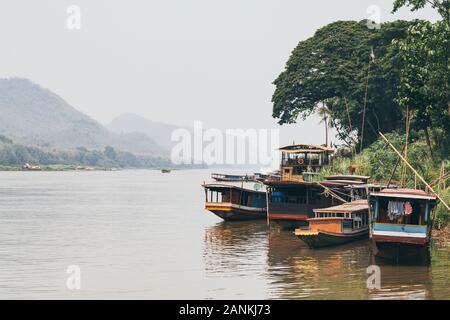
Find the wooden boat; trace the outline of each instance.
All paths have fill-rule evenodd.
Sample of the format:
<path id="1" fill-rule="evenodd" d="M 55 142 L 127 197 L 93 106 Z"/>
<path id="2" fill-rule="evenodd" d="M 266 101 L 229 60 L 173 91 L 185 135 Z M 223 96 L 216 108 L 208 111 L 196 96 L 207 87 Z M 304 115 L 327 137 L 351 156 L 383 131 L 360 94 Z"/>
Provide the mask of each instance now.
<path id="1" fill-rule="evenodd" d="M 205 209 L 215 214 L 219 217 L 227 221 L 251 220 L 256 219 L 264 219 L 267 217 L 266 212 L 266 188 L 260 181 L 235 181 L 233 182 L 227 182 L 203 184 L 205 192 Z"/>
<path id="2" fill-rule="evenodd" d="M 292 230 L 310 225 L 307 219 L 315 217 L 314 210 L 334 206 L 354 200 L 367 198 L 367 190 L 379 190 L 383 186 L 368 184 L 369 177 L 350 175 L 338 175 L 326 177 L 324 181 L 312 181 L 319 170 L 330 163 L 330 155 L 335 151 L 329 147 L 302 144 L 287 146 L 279 149 L 282 154 L 280 169 L 281 179 L 275 180 L 269 179 L 263 182 L 268 186 L 268 214 L 270 221 L 274 221 L 284 229 Z"/>
<path id="3" fill-rule="evenodd" d="M 263 182 L 268 186 L 268 210 L 269 220 L 277 223 L 284 229 L 293 230 L 302 226 L 308 226 L 307 219 L 314 216 L 313 209 L 328 207 L 340 203 L 330 198 L 321 196 L 324 190 L 322 187 L 311 181 L 315 173 L 325 165 L 330 164 L 330 155 L 335 151 L 330 148 L 316 145 L 298 144 L 293 144 L 279 149 L 282 155 L 280 167 L 280 179 L 269 179 Z"/>
<path id="4" fill-rule="evenodd" d="M 226 174 L 212 173 L 211 176 L 212 179 L 216 181 L 223 182 L 242 181 L 240 180 L 246 181 L 255 180 L 253 175 L 236 175 Z"/>
<path id="5" fill-rule="evenodd" d="M 309 223 L 309 227 L 305 229 L 296 229 L 294 233 L 297 237 L 303 241 L 311 248 L 318 248 L 339 245 L 369 237 L 369 231 L 368 204 L 367 200 L 356 200 L 356 201 L 345 203 L 340 205 L 322 209 L 314 209 L 315 217 L 307 219 Z"/>
<path id="6" fill-rule="evenodd" d="M 161 169 L 161 173 L 169 173 L 172 171 L 169 169 Z"/>
<path id="7" fill-rule="evenodd" d="M 379 192 L 370 192 L 369 200 L 371 207 L 371 213 L 370 234 L 373 252 L 375 256 L 392 259 L 396 261 L 408 259 L 427 258 L 429 254 L 429 245 L 432 227 L 432 213 L 436 205 L 437 200 L 435 196 L 428 193 L 422 190 L 408 189 L 385 189 Z"/>

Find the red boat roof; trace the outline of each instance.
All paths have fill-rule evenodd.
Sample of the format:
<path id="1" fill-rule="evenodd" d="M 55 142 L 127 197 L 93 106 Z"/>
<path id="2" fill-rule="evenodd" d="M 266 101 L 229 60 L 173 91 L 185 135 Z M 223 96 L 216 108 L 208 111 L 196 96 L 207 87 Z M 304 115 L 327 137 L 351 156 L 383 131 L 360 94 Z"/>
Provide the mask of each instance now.
<path id="1" fill-rule="evenodd" d="M 354 200 L 356 201 L 349 202 L 336 206 L 326 208 L 318 209 L 314 209 L 314 212 L 319 213 L 328 213 L 326 212 L 335 213 L 349 213 L 361 211 L 366 210 L 368 210 L 368 204 L 367 200 Z"/>
<path id="2" fill-rule="evenodd" d="M 405 188 L 403 189 L 385 189 L 379 192 L 373 192 L 369 194 L 372 196 L 381 196 L 390 197 L 407 198 L 420 199 L 435 200 L 438 198 L 437 197 L 433 195 L 422 190 L 414 189 L 409 189 Z"/>
<path id="3" fill-rule="evenodd" d="M 351 175 L 331 175 L 326 177 L 324 177 L 328 180 L 344 180 L 361 181 L 366 181 L 370 178 L 369 176 Z"/>

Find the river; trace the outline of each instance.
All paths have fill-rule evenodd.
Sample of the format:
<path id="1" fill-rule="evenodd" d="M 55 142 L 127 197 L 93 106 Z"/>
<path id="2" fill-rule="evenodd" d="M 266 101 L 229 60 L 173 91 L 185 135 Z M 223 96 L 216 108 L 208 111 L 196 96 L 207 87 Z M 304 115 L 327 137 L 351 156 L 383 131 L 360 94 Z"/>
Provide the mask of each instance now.
<path id="1" fill-rule="evenodd" d="M 204 193 L 200 183 L 209 179 L 210 170 L 179 170 L 166 174 L 153 170 L 125 170 L 121 171 L 55 172 L 0 172 L 0 298 L 7 299 L 288 299 L 450 299 L 450 243 L 435 240 L 431 248 L 431 265 L 396 265 L 380 262 L 381 289 L 367 289 L 367 267 L 373 263 L 368 242 L 364 241 L 328 249 L 310 250 L 289 232 L 281 230 L 274 225 L 267 227 L 266 221 L 226 223 L 204 209 Z M 79 289 L 67 285 L 72 275 L 66 271 L 75 266 L 79 272 Z"/>

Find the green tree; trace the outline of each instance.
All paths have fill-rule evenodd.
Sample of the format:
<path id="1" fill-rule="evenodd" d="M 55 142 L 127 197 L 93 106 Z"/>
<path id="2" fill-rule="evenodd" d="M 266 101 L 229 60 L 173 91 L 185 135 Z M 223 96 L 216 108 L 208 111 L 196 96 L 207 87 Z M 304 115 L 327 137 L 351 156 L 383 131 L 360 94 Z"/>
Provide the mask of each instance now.
<path id="1" fill-rule="evenodd" d="M 377 139 L 377 131 L 389 132 L 400 127 L 403 123 L 401 109 L 395 100 L 401 67 L 398 47 L 392 45 L 392 40 L 405 39 L 408 29 L 414 22 L 399 21 L 386 23 L 378 30 L 367 28 L 367 21 L 340 21 L 332 23 L 318 30 L 313 37 L 299 43 L 290 56 L 285 69 L 274 82 L 276 88 L 272 98 L 273 104 L 273 117 L 278 118 L 280 124 L 295 122 L 298 117 L 304 119 L 314 113 L 324 103 L 330 111 L 330 119 L 340 139 L 350 145 L 355 144 L 351 136 L 355 133 L 359 143 L 361 142 L 364 104 L 366 104 L 364 139 L 363 144 L 367 146 Z M 373 47 L 376 57 L 375 62 L 371 63 L 370 55 Z"/>
<path id="2" fill-rule="evenodd" d="M 429 127 L 435 132 L 439 129 L 443 129 L 446 137 L 450 132 L 450 107 L 448 99 L 448 75 L 450 70 L 448 68 L 448 57 L 446 52 L 449 45 L 450 35 L 448 26 L 441 21 L 434 23 L 421 21 L 409 28 L 407 38 L 397 43 L 404 66 L 401 71 L 400 78 L 400 85 L 397 100 L 401 106 L 410 108 L 415 111 L 413 126 L 416 130 L 423 129 L 425 133 L 430 149 L 431 147 L 430 142 Z M 445 142 L 441 140 L 441 145 Z"/>
<path id="3" fill-rule="evenodd" d="M 416 11 L 423 8 L 427 5 L 431 5 L 435 9 L 437 10 L 447 24 L 448 26 L 450 23 L 450 0 L 395 0 L 394 5 L 393 12 L 397 11 L 402 7 L 406 6 L 411 7 L 411 11 Z"/>
<path id="4" fill-rule="evenodd" d="M 432 127 L 438 144 L 442 150 L 450 142 L 448 138 L 450 133 L 450 91 L 449 87 L 450 77 L 450 0 L 395 0 L 393 12 L 404 6 L 410 6 L 413 11 L 418 10 L 429 4 L 441 14 L 442 20 L 435 23 L 422 22 L 408 29 L 408 38 L 398 43 L 401 51 L 401 57 L 405 63 L 405 67 L 402 71 L 401 78 L 401 87 L 398 100 L 401 105 L 412 107 L 417 113 L 415 124 L 418 128 L 424 129 L 430 149 L 431 148 L 428 128 Z M 436 132 L 441 129 L 445 130 L 443 135 L 437 135 Z"/>

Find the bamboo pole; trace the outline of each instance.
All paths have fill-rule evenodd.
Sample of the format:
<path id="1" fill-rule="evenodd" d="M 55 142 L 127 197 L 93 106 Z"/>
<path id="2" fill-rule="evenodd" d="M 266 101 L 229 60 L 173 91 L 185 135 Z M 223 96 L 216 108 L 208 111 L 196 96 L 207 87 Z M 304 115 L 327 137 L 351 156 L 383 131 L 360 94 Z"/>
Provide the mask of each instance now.
<path id="1" fill-rule="evenodd" d="M 441 202 L 446 208 L 450 213 L 450 207 L 434 190 L 425 180 L 409 163 L 403 156 L 391 143 L 380 131 L 379 133 L 380 135 L 386 142 L 394 151 L 406 164 L 414 173 L 425 185 Z"/>
<path id="2" fill-rule="evenodd" d="M 404 156 L 407 161 L 408 157 L 408 149 L 409 131 L 410 117 L 409 106 L 407 106 L 405 123 L 405 129 L 406 133 L 405 138 L 405 143 Z M 401 187 L 404 187 L 406 184 L 407 177 L 406 179 L 407 171 L 407 167 L 404 163 L 402 170 L 401 177 Z"/>
<path id="3" fill-rule="evenodd" d="M 315 182 L 320 186 L 333 197 L 340 201 L 344 203 L 347 203 L 347 201 L 340 197 L 336 194 L 329 188 L 325 186 L 318 182 Z"/>

